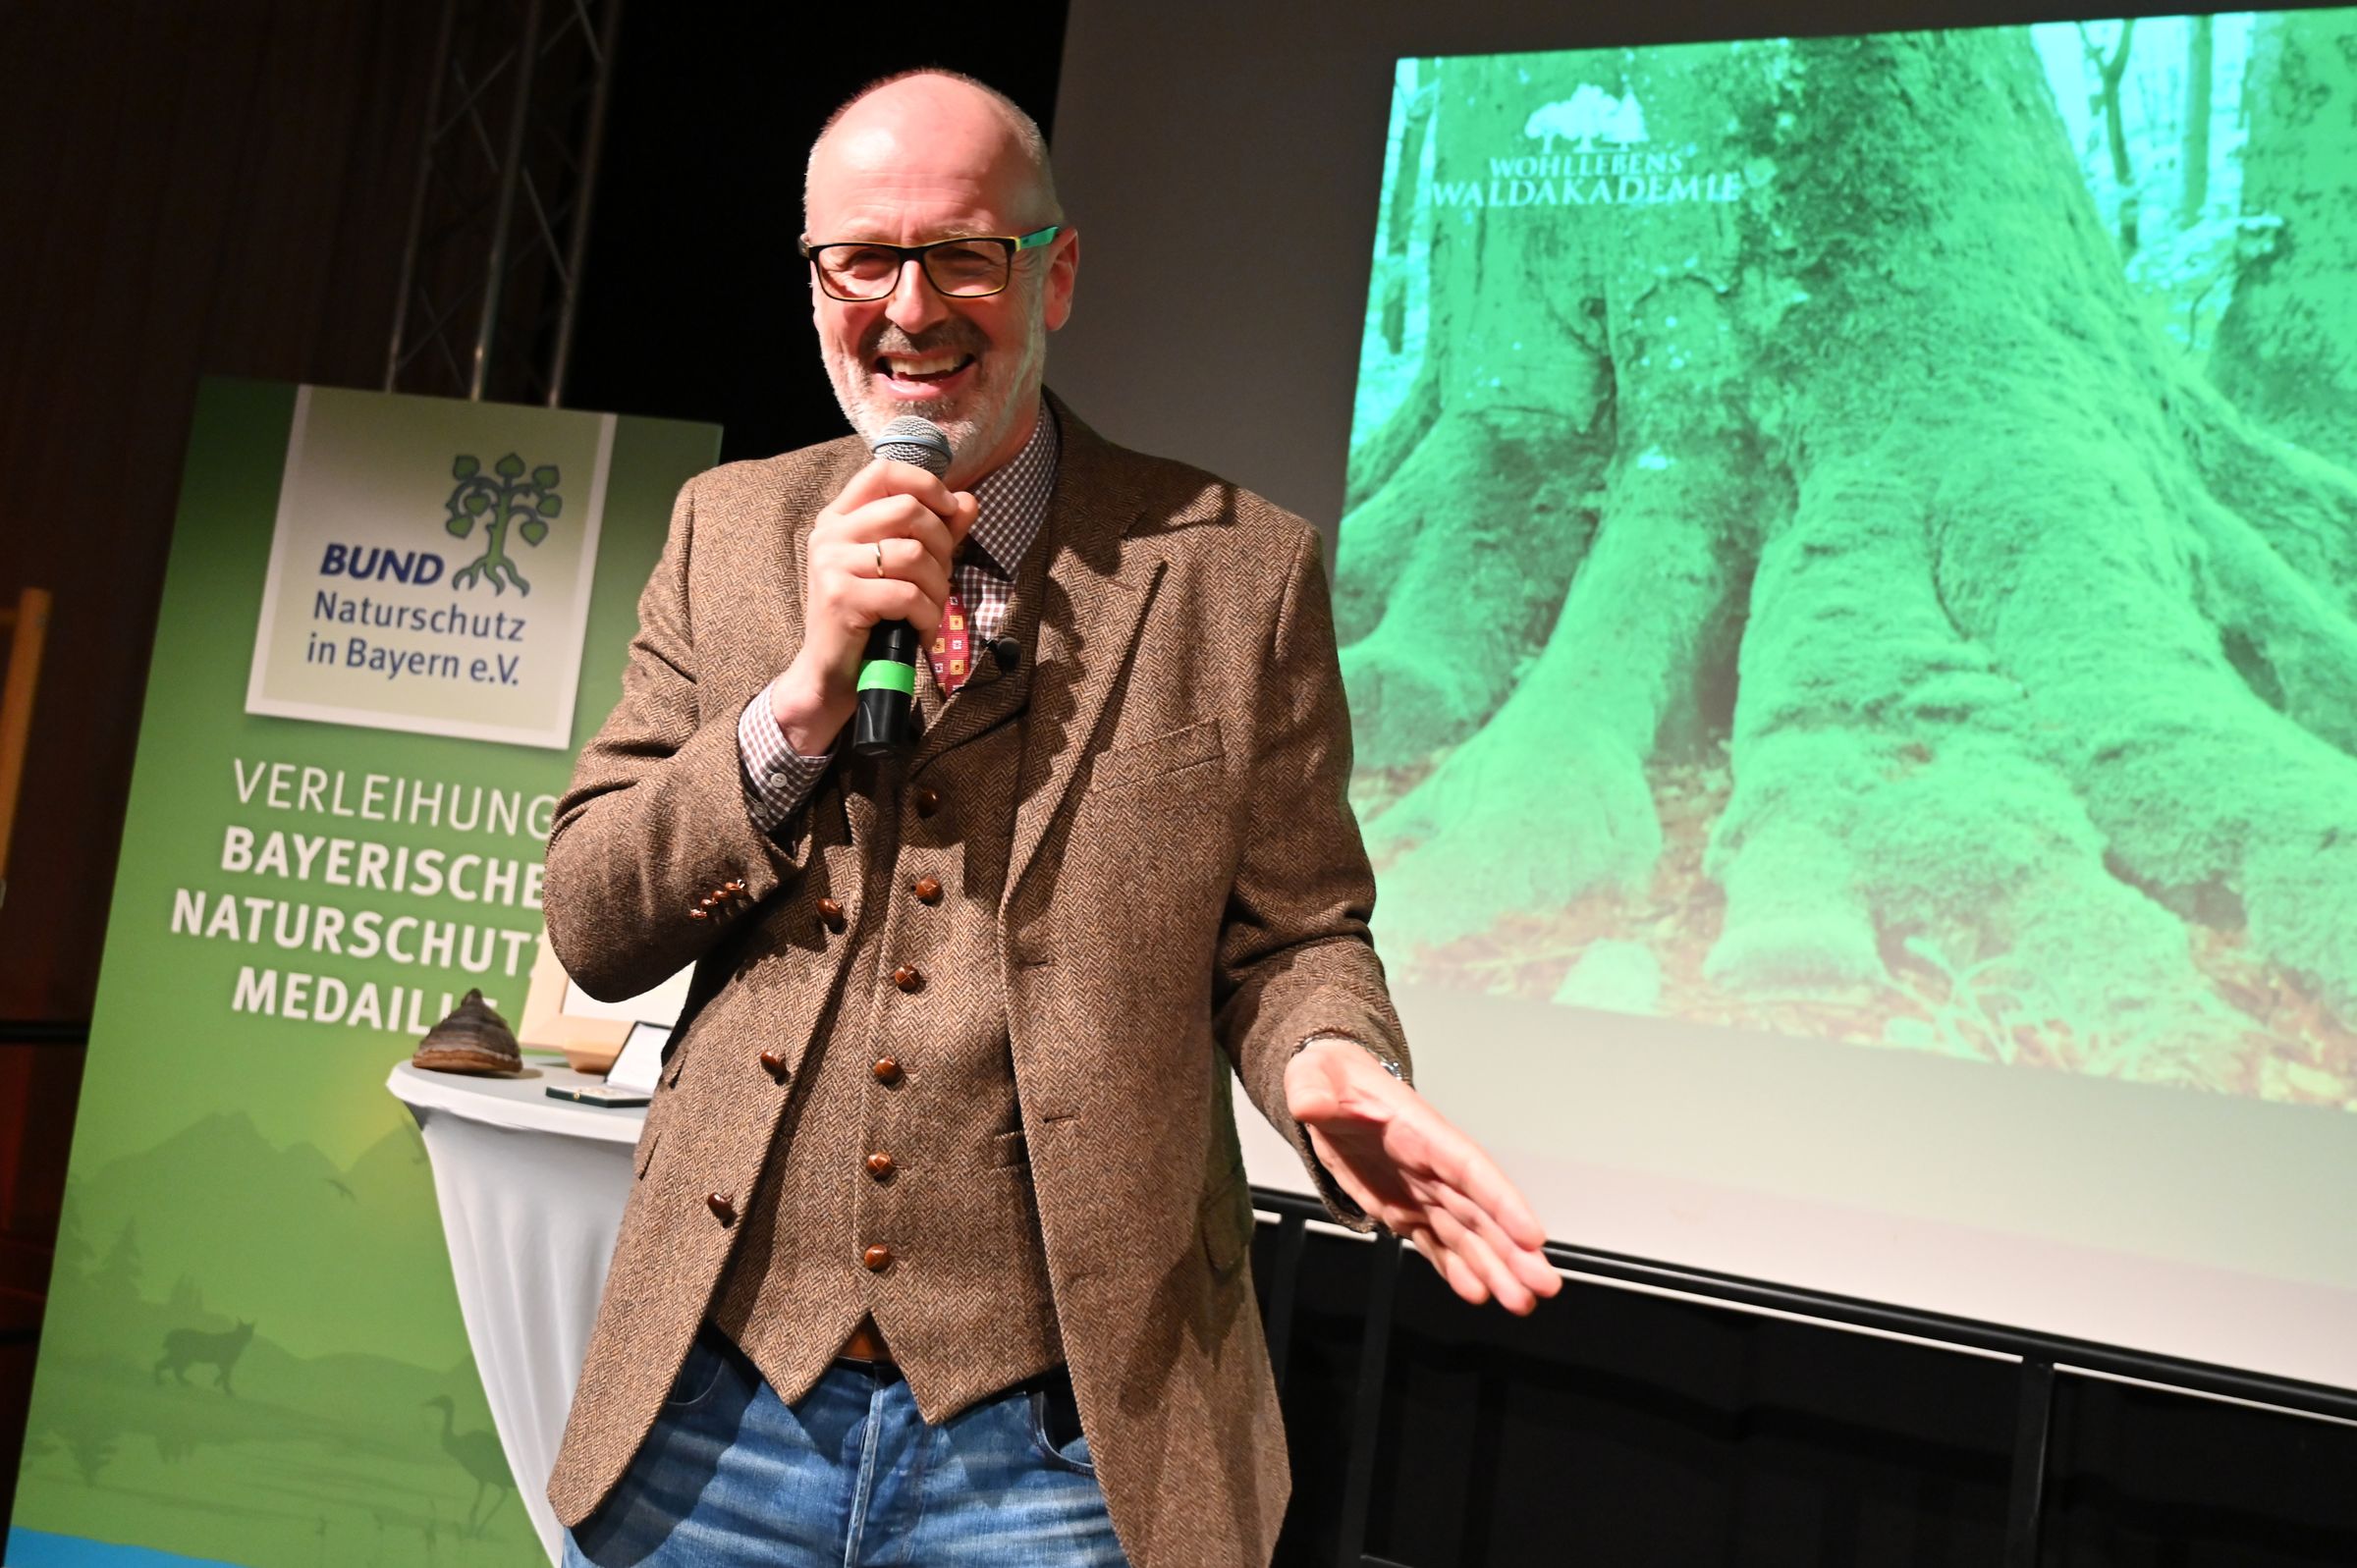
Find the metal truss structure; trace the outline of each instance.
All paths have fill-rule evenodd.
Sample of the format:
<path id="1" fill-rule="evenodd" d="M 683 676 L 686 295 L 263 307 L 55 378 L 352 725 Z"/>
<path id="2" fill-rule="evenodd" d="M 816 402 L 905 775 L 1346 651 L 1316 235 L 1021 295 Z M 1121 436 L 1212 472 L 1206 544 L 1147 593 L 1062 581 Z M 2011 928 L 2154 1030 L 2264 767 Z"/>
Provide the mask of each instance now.
<path id="1" fill-rule="evenodd" d="M 564 393 L 623 0 L 445 0 L 385 374 L 385 390 L 560 406 Z"/>

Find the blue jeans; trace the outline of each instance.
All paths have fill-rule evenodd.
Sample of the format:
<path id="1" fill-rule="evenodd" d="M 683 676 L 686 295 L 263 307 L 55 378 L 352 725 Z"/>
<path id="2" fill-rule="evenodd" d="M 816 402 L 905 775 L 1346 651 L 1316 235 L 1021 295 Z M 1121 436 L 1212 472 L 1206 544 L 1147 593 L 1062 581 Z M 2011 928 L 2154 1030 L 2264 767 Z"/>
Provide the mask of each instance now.
<path id="1" fill-rule="evenodd" d="M 935 1428 L 924 1423 L 904 1380 L 889 1368 L 838 1361 L 797 1404 L 787 1406 L 726 1336 L 707 1325 L 699 1334 L 655 1424 L 622 1481 L 597 1512 L 567 1537 L 564 1568 L 736 1568 L 740 1565 L 845 1568 L 911 1564 L 948 1568 L 1126 1568 L 1081 1434 L 1063 1440 L 1069 1395 L 1055 1378 L 989 1397 Z"/>

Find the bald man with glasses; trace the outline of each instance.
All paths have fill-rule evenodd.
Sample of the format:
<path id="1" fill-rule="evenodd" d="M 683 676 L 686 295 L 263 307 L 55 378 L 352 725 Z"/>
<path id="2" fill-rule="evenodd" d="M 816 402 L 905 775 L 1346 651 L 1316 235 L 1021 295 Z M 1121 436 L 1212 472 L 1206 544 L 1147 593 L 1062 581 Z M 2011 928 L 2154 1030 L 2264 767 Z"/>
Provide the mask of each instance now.
<path id="1" fill-rule="evenodd" d="M 1405 1235 L 1463 1298 L 1526 1313 L 1558 1288 L 1536 1217 L 1496 1165 L 1410 1087 L 1408 1054 L 1366 930 L 1374 884 L 1345 795 L 1350 751 L 1317 532 L 1211 474 L 1111 446 L 1043 387 L 1046 340 L 1071 313 L 1080 239 L 1060 210 L 1039 131 L 1006 98 L 962 77 L 919 71 L 865 88 L 831 119 L 809 157 L 803 246 L 824 363 L 856 437 L 706 473 L 687 485 L 643 598 L 622 701 L 580 759 L 549 842 L 545 911 L 557 954 L 593 995 L 630 996 L 692 962 L 695 978 L 637 1150 L 635 1181 L 550 1491 L 575 1564 L 1265 1565 L 1289 1492 L 1284 1434 L 1249 1276 L 1252 1217 L 1231 1102 L 1233 1078 L 1300 1157 L 1339 1222 Z M 847 741 L 870 628 L 897 619 L 920 634 L 913 743 L 902 756 L 863 756 Z M 938 425 L 954 452 L 946 474 L 869 457 L 869 441 L 907 413 Z"/>

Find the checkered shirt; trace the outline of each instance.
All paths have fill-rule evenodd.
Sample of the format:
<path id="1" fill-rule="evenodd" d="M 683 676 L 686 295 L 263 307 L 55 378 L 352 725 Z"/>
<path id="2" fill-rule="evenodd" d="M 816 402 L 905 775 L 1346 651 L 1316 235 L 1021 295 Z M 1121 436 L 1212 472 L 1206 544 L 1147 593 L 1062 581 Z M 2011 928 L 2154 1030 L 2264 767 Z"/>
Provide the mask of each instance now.
<path id="1" fill-rule="evenodd" d="M 1012 605 L 1014 576 L 1044 521 L 1057 471 L 1061 441 L 1055 416 L 1042 400 L 1041 414 L 1027 443 L 1012 460 L 974 485 L 978 518 L 955 560 L 952 586 L 968 615 L 976 649 L 997 638 Z M 775 719 L 773 693 L 767 687 L 742 709 L 738 730 L 749 816 L 762 831 L 771 832 L 799 806 L 829 765 L 833 750 L 808 758 L 794 751 Z"/>

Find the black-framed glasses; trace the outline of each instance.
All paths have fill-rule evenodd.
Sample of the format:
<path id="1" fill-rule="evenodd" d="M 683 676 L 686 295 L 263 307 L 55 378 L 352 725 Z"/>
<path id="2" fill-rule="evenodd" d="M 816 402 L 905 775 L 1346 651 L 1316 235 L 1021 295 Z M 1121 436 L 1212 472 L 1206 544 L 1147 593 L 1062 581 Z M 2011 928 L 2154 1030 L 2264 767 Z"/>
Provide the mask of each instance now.
<path id="1" fill-rule="evenodd" d="M 821 289 L 831 297 L 848 302 L 871 302 L 893 294 L 905 263 L 914 258 L 933 288 L 946 297 L 968 298 L 993 296 L 1009 286 L 1016 253 L 1046 245 L 1064 232 L 1064 225 L 1051 225 L 1021 236 L 964 236 L 907 246 L 872 242 L 801 243 L 802 252 L 812 265 Z"/>

